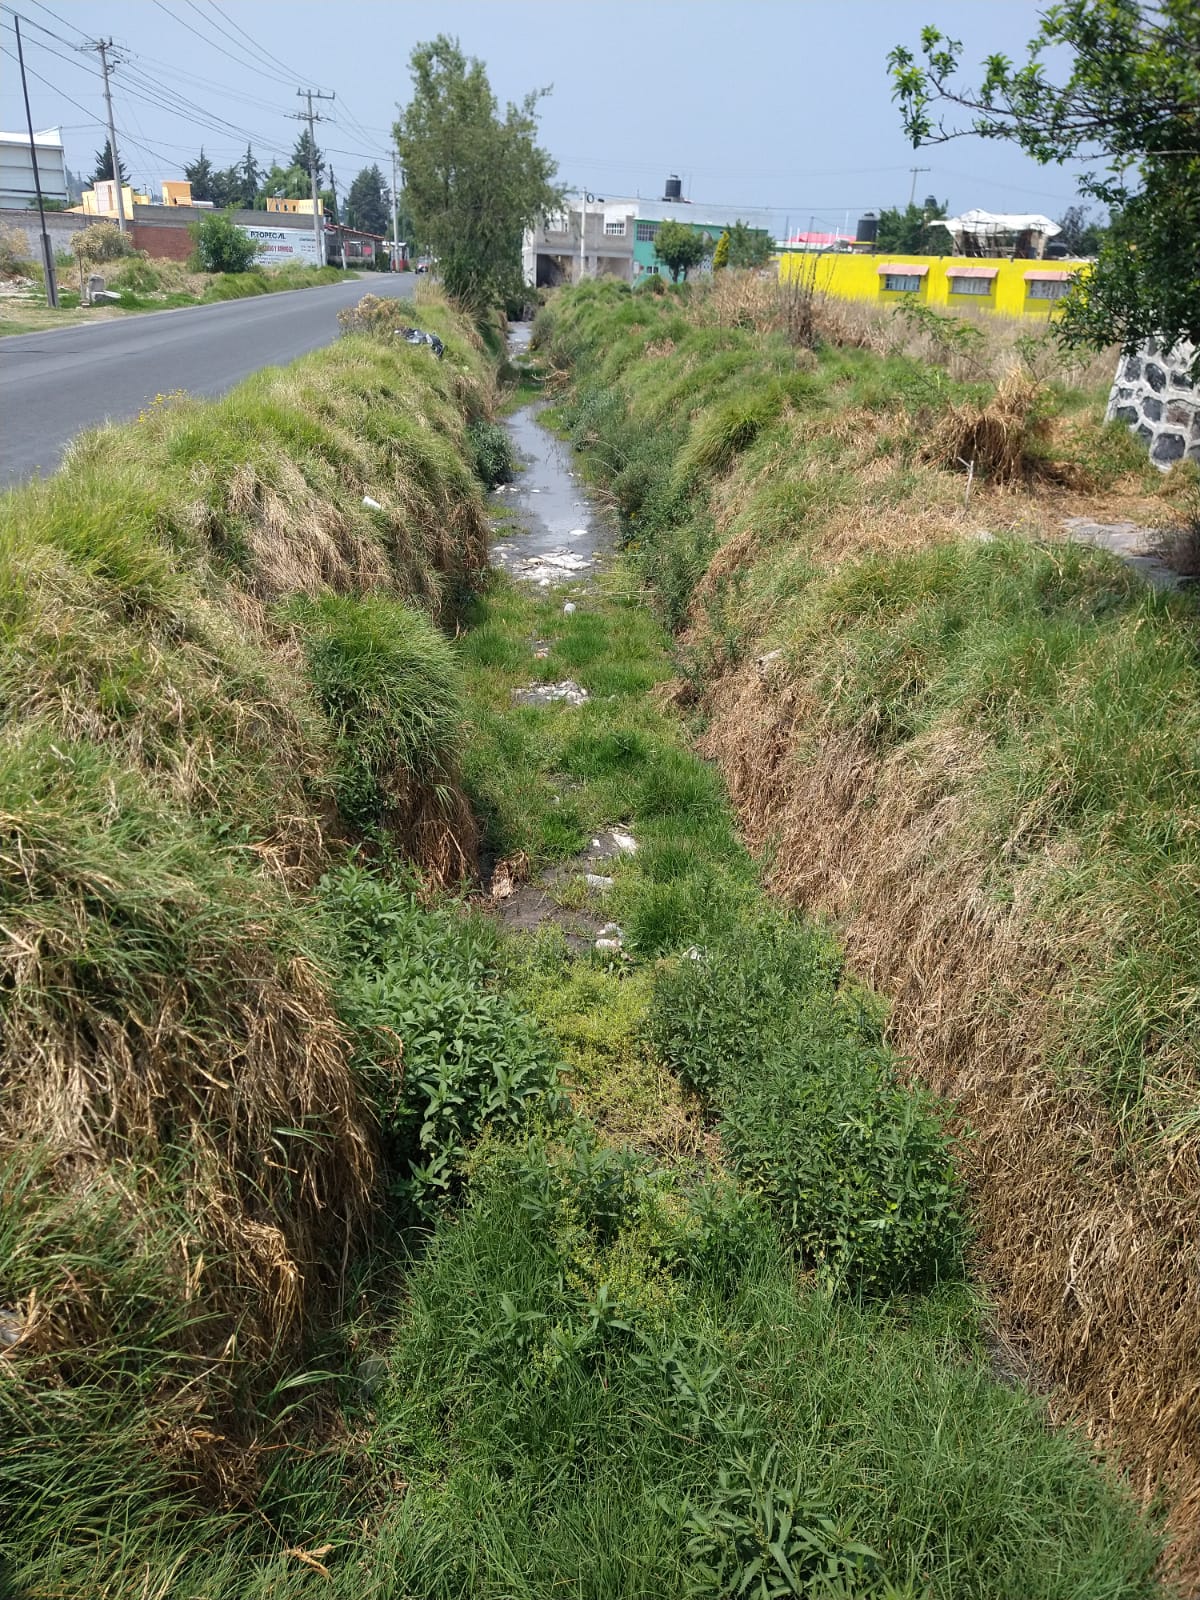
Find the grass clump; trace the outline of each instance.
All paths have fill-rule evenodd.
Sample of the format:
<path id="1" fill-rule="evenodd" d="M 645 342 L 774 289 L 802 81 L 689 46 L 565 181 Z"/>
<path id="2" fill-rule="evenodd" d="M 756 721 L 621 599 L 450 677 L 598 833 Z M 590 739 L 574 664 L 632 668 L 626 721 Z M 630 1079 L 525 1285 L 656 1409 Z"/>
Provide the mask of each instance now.
<path id="1" fill-rule="evenodd" d="M 961 1273 L 963 1224 L 950 1150 L 930 1098 L 900 1083 L 868 997 L 841 988 L 840 962 L 826 937 L 811 927 L 762 917 L 734 938 L 661 970 L 649 1019 L 650 1037 L 669 1066 L 706 1099 L 720 1116 L 723 1142 L 735 1169 L 747 1185 L 770 1202 L 801 1255 L 823 1281 L 865 1295 L 923 1288 Z"/>
<path id="2" fill-rule="evenodd" d="M 474 857 L 474 823 L 457 786 L 464 707 L 450 645 L 424 614 L 384 597 L 329 596 L 296 608 L 304 639 L 310 678 L 333 730 L 335 798 L 342 818 L 355 830 L 401 841 L 443 882 L 456 882 L 465 875 Z"/>
<path id="3" fill-rule="evenodd" d="M 494 938 L 487 926 L 450 908 L 424 908 L 410 889 L 389 886 L 369 872 L 350 865 L 323 882 L 325 911 L 335 936 L 341 1012 L 359 1042 L 357 1062 L 371 1090 L 394 1193 L 417 1217 L 428 1219 L 458 1189 L 468 1149 L 486 1134 L 513 1134 L 534 1115 L 552 1116 L 557 1108 L 558 1061 L 522 1014 L 489 981 L 494 962 Z"/>

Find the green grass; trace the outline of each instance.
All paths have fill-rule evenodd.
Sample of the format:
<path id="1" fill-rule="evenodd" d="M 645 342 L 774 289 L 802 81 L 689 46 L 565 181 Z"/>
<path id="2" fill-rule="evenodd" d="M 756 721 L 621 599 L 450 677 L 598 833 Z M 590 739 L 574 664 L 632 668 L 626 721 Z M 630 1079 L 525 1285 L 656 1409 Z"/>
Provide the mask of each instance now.
<path id="1" fill-rule="evenodd" d="M 9 724 L 0 760 L 5 1038 L 14 1043 L 0 1171 L 0 1302 L 23 1336 L 0 1365 L 0 1585 L 40 1600 L 337 1596 L 766 1595 L 1133 1597 L 1153 1595 L 1158 1530 L 1076 1433 L 1050 1431 L 1041 1404 L 990 1375 L 980 1307 L 961 1279 L 957 1192 L 933 1106 L 898 1083 L 874 1002 L 849 983 L 829 937 L 769 913 L 722 788 L 660 690 L 673 671 L 668 639 L 627 564 L 572 614 L 499 580 L 471 599 L 480 502 L 465 423 L 485 410 L 488 376 L 467 329 L 427 307 L 454 343 L 442 364 L 360 338 L 210 406 L 171 403 L 80 446 L 69 473 L 5 503 L 0 687 Z M 602 827 L 622 823 L 639 842 L 598 905 L 625 928 L 625 953 L 572 959 L 555 933 L 509 938 L 462 900 L 433 900 L 389 840 L 401 792 L 453 780 L 458 756 L 491 851 L 561 863 Z M 585 706 L 514 707 L 512 689 L 570 675 L 590 691 Z M 370 847 L 352 863 L 337 839 L 354 822 Z M 453 646 L 415 606 L 460 624 Z"/>

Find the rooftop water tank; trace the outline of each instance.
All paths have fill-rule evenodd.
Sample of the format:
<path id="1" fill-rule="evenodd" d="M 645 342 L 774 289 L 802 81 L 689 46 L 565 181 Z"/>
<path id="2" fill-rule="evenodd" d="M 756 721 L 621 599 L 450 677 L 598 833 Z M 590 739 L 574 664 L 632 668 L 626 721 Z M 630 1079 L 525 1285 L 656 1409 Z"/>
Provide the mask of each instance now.
<path id="1" fill-rule="evenodd" d="M 867 212 L 858 220 L 856 235 L 856 243 L 875 243 L 877 239 L 879 222 L 878 215 L 873 212 Z"/>
<path id="2" fill-rule="evenodd" d="M 680 201 L 682 197 L 682 187 L 680 178 L 673 174 L 667 177 L 665 186 L 664 199 L 668 201 Z"/>

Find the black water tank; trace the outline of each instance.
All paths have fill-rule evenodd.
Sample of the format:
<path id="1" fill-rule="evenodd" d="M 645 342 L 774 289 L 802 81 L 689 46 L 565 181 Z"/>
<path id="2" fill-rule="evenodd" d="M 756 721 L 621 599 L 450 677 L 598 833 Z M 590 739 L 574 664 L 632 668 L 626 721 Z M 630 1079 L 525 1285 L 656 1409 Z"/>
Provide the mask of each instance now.
<path id="1" fill-rule="evenodd" d="M 666 179 L 664 199 L 668 201 L 680 201 L 682 197 L 682 187 L 680 178 L 673 174 Z"/>
<path id="2" fill-rule="evenodd" d="M 859 220 L 857 225 L 856 242 L 861 243 L 875 243 L 878 235 L 878 215 L 873 212 L 866 212 Z"/>

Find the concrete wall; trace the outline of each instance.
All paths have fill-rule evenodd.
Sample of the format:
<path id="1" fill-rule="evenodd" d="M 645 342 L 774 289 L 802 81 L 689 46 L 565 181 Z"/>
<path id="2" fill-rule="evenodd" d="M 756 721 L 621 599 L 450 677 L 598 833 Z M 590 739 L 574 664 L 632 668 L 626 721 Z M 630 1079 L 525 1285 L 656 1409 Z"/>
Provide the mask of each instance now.
<path id="1" fill-rule="evenodd" d="M 1197 351 L 1185 343 L 1169 351 L 1162 350 L 1156 340 L 1150 340 L 1135 354 L 1121 359 L 1106 411 L 1107 420 L 1122 421 L 1146 444 L 1151 461 L 1165 471 L 1178 460 L 1188 459 L 1200 464 L 1200 392 L 1189 371 Z"/>
<path id="2" fill-rule="evenodd" d="M 40 218 L 35 208 L 28 210 L 0 210 L 0 225 L 11 228 L 24 237 L 26 257 L 31 261 L 40 260 Z M 56 252 L 70 250 L 73 235 L 99 220 L 65 212 L 46 212 L 46 231 Z"/>
<path id="3" fill-rule="evenodd" d="M 189 230 L 190 225 L 213 213 L 211 208 L 181 205 L 169 207 L 139 205 L 133 210 L 132 235 L 135 246 L 152 257 L 186 262 L 193 254 L 194 244 Z M 312 216 L 285 213 L 271 214 L 250 210 L 238 210 L 233 213 L 233 220 L 240 225 L 261 229 L 296 231 L 312 239 Z M 308 253 L 307 241 L 303 249 Z"/>
<path id="4" fill-rule="evenodd" d="M 1040 297 L 1035 285 L 1062 286 L 1074 271 L 1090 271 L 1090 263 L 1075 261 L 1043 261 L 949 256 L 939 257 L 894 253 L 882 254 L 786 252 L 779 259 L 779 280 L 809 283 L 818 292 L 846 299 L 885 304 L 909 301 L 951 309 L 965 308 L 1031 320 L 1046 320 L 1055 312 L 1056 300 Z M 914 290 L 889 290 L 886 286 L 889 276 L 884 267 L 910 268 L 919 281 Z M 968 293 L 955 292 L 967 283 L 984 292 Z"/>

